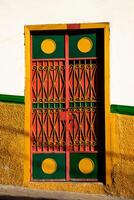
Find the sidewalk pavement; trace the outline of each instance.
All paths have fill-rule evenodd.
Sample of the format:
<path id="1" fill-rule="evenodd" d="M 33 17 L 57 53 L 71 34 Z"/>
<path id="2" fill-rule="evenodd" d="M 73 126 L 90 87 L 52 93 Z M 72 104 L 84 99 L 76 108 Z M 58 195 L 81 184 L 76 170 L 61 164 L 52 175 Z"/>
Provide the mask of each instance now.
<path id="1" fill-rule="evenodd" d="M 30 189 L 26 188 L 17 186 L 14 186 L 0 185 L 0 200 L 132 200 L 130 199 L 121 197 L 117 197 L 108 195 L 91 194 L 79 193 L 70 192 L 58 191 L 49 191 Z"/>

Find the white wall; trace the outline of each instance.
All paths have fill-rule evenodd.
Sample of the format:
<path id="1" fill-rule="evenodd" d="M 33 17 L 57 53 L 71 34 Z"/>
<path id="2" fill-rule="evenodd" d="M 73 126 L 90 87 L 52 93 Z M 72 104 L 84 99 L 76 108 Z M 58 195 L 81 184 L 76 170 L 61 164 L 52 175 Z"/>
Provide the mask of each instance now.
<path id="1" fill-rule="evenodd" d="M 110 40 L 111 47 L 110 60 L 111 75 L 110 88 L 111 95 L 110 99 L 112 104 L 134 105 L 134 0 L 0 0 L 0 94 L 24 95 L 24 79 L 25 75 L 24 58 L 24 25 L 37 24 L 62 23 L 73 23 L 96 22 L 110 22 L 111 29 Z"/>

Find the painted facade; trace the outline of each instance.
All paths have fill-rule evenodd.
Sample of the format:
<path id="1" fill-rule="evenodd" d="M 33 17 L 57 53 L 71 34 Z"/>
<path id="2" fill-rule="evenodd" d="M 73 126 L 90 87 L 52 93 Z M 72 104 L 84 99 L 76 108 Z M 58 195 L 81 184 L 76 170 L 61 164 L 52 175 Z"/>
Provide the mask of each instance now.
<path id="1" fill-rule="evenodd" d="M 134 8 L 134 0 L 96 0 L 92 1 L 88 0 L 78 1 L 56 0 L 58 1 L 50 0 L 39 0 L 41 1 L 26 0 L 20 1 L 16 0 L 10 1 L 6 0 L 0 1 L 0 11 L 2 20 L 0 22 L 1 29 L 0 36 L 0 53 L 1 57 L 0 74 L 0 94 L 12 94 L 13 96 L 0 95 L 0 153 L 0 183 L 4 184 L 23 185 L 30 188 L 35 188 L 51 190 L 57 190 L 74 191 L 92 193 L 104 193 L 134 197 L 134 191 L 132 186 L 134 185 L 134 153 L 133 144 L 134 121 L 134 95 L 133 91 L 134 85 L 133 77 L 134 71 L 133 62 L 134 42 L 133 38 L 134 32 L 134 16 L 133 12 Z M 64 183 L 57 182 L 37 183 L 31 183 L 28 181 L 29 173 L 25 173 L 27 167 L 26 165 L 29 161 L 29 156 L 26 156 L 28 151 L 24 149 L 29 147 L 24 145 L 30 134 L 24 131 L 24 118 L 29 117 L 23 112 L 28 106 L 23 102 L 24 96 L 25 84 L 24 82 L 25 78 L 24 39 L 24 28 L 25 24 L 54 24 L 62 23 L 65 29 L 65 23 L 86 23 L 109 22 L 110 26 L 110 90 L 109 101 L 106 109 L 110 111 L 110 104 L 127 105 L 125 106 L 111 106 L 111 112 L 107 117 L 109 124 L 107 141 L 109 145 L 106 152 L 107 164 L 106 177 L 108 174 L 108 180 L 106 184 L 100 183 L 80 183 L 76 182 L 72 183 L 68 182 Z M 51 40 L 53 48 L 46 50 L 42 42 L 42 50 L 48 53 L 52 52 L 56 45 Z M 91 42 L 87 49 L 90 49 L 92 45 Z M 13 95 L 22 95 L 22 97 L 16 97 Z M 26 96 L 30 93 L 27 89 Z M 44 168 L 44 171 L 49 170 Z M 79 42 L 79 49 L 81 46 Z M 87 51 L 85 48 L 83 52 Z M 28 57 L 29 52 L 27 52 Z"/>
<path id="2" fill-rule="evenodd" d="M 134 126 L 134 117 L 133 106 L 127 113 L 128 109 L 121 111 L 128 114 L 118 114 L 116 109 L 111 111 L 116 113 L 110 113 L 110 120 L 111 144 L 111 150 L 110 157 L 112 165 L 110 173 L 112 178 L 112 182 L 111 186 L 106 185 L 101 183 L 80 183 L 76 182 L 72 183 L 63 183 L 58 182 L 54 183 L 46 182 L 48 183 L 30 183 L 24 184 L 24 163 L 28 158 L 24 154 L 24 141 L 28 135 L 24 134 L 24 104 L 17 104 L 13 102 L 11 103 L 1 102 L 0 105 L 0 145 L 1 153 L 0 160 L 1 164 L 0 169 L 0 183 L 4 184 L 23 185 L 30 188 L 34 188 L 50 190 L 54 190 L 73 191 L 91 193 L 105 193 L 124 196 L 129 197 L 134 197 L 134 191 L 132 185 L 134 184 L 133 180 L 134 162 L 133 138 Z M 131 109 L 131 115 L 129 114 Z M 117 111 L 120 112 L 120 109 Z M 22 102 L 22 100 L 18 103 Z"/>

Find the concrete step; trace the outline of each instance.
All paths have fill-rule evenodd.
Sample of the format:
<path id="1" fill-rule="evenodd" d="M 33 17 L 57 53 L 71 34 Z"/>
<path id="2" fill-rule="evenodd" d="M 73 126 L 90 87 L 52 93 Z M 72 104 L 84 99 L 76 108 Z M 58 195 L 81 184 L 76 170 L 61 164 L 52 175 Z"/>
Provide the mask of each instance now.
<path id="1" fill-rule="evenodd" d="M 46 191 L 42 190 L 30 189 L 24 187 L 14 186 L 4 185 L 0 185 L 0 200 L 131 200 L 127 198 L 113 196 L 107 195 L 92 194 L 80 193 L 69 192 L 59 191 Z"/>

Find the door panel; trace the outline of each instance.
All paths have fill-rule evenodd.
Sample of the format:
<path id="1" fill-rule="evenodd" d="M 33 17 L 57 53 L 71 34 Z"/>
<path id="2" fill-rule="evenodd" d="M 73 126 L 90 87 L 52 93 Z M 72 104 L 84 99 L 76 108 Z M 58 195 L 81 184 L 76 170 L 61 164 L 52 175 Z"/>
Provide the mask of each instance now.
<path id="1" fill-rule="evenodd" d="M 31 36 L 31 103 L 31 179 L 35 181 L 51 181 L 55 180 L 68 181 L 72 180 L 91 181 L 98 179 L 98 144 L 97 137 L 100 126 L 98 122 L 99 117 L 98 106 L 99 99 L 98 92 L 98 75 L 99 59 L 97 56 L 97 34 L 92 31 L 91 33 L 77 34 L 79 33 L 45 34 L 44 33 L 38 34 L 36 33 Z"/>

